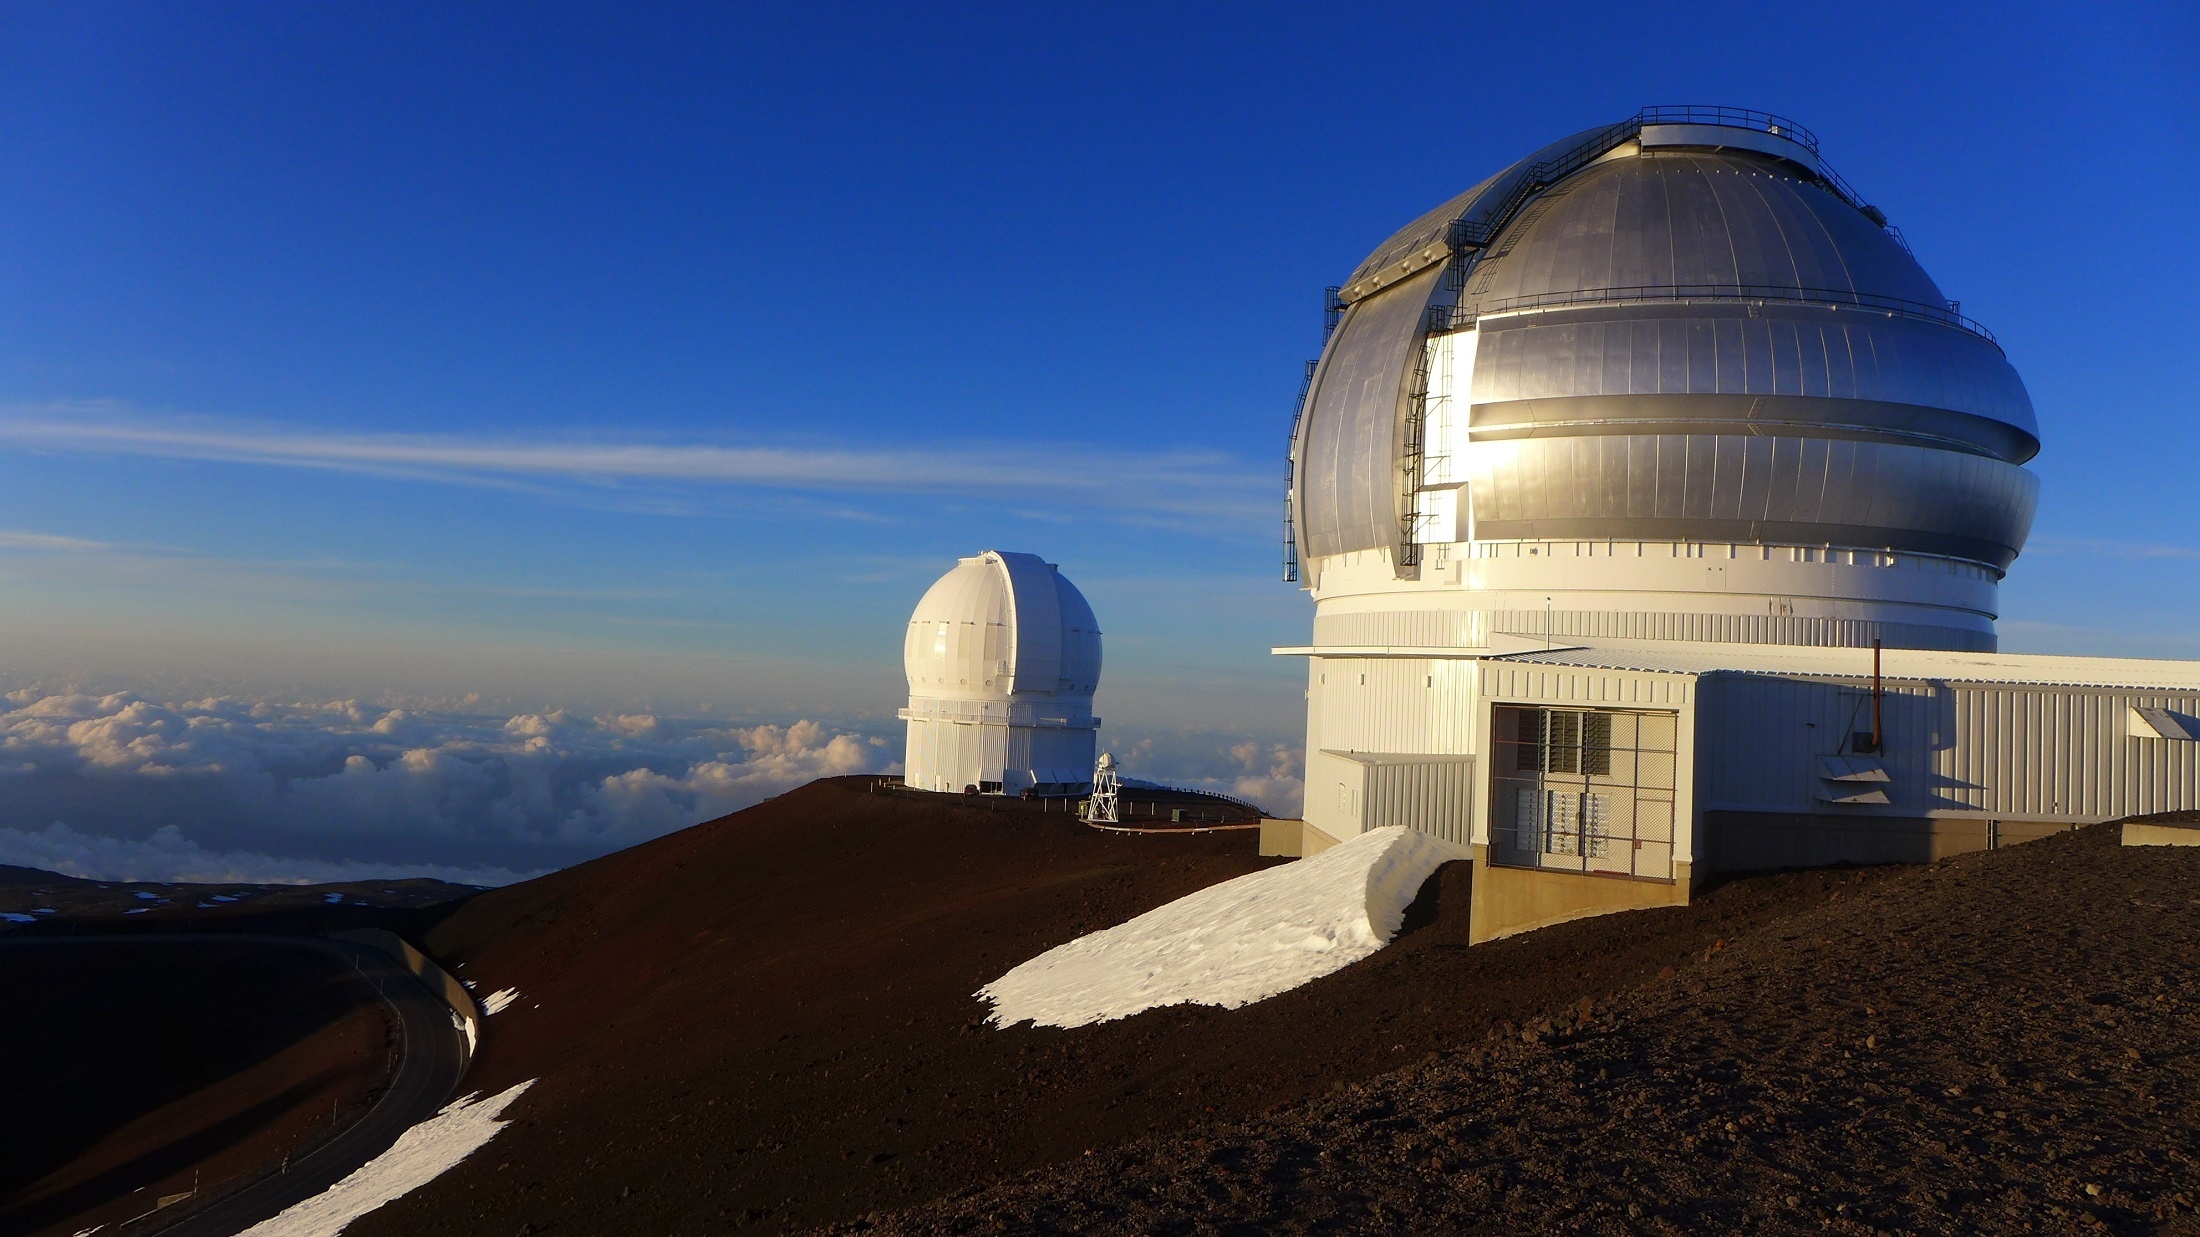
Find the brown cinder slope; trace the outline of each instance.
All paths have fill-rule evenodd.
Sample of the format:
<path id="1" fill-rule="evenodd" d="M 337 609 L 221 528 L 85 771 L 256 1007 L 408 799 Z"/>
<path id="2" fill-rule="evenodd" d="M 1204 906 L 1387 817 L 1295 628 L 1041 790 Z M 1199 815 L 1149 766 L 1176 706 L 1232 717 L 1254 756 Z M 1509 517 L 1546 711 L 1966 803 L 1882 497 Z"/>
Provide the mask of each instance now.
<path id="1" fill-rule="evenodd" d="M 445 1178 L 355 1224 L 351 1234 L 477 1233 L 480 1225 L 576 1233 L 716 1231 L 733 1222 L 816 1222 L 928 1197 L 972 1179 L 970 1155 L 1020 1169 L 1060 1155 L 1060 1131 L 1024 1131 L 991 1119 L 1021 1060 L 978 1031 L 975 988 L 1034 952 L 1262 865 L 1248 832 L 1166 837 L 1096 833 L 1063 816 L 977 811 L 956 799 L 868 794 L 865 778 L 815 784 L 719 821 L 473 900 L 430 934 L 428 949 L 487 994 L 515 986 L 524 996 L 489 1022 L 482 1053 L 464 1085 L 488 1092 L 540 1077 L 497 1142 Z"/>
<path id="2" fill-rule="evenodd" d="M 294 1148 L 309 1148 L 327 1135 L 333 1118 L 350 1119 L 385 1079 L 390 1030 L 375 994 L 341 959 L 277 944 L 240 939 L 205 943 L 77 943 L 0 945 L 0 1199 L 0 1234 L 70 1233 L 126 1220 L 150 1210 L 160 1196 L 202 1187 L 216 1193 Z"/>
<path id="3" fill-rule="evenodd" d="M 1455 1049 L 1341 1093 L 1256 1119 L 1161 1136 L 854 1229 L 903 1233 L 1271 1231 L 1502 1232 L 2200 1232 L 2200 849 L 2120 849 L 2113 824 L 1927 867 L 1885 871 L 1840 897 L 1737 936 L 1695 968 L 1566 1017 Z M 1657 912 L 1602 921 L 1615 946 Z M 1527 950 L 1559 943 L 1539 932 L 1512 943 Z"/>
<path id="4" fill-rule="evenodd" d="M 540 1076 L 496 1142 L 431 1185 L 356 1223 L 350 1235 L 518 1232 L 650 1234 L 797 1229 L 923 1201 L 1144 1136 L 1256 1112 L 1387 1072 L 1498 1026 L 1649 980 L 1667 966 L 1687 967 L 1712 944 L 1882 878 L 1877 872 L 1791 874 L 1739 882 L 1679 909 L 1555 928 L 1530 938 L 1467 949 L 1467 873 L 1455 864 L 1433 877 L 1408 915 L 1409 932 L 1371 960 L 1241 1011 L 1179 1006 L 1077 1030 L 984 1027 L 976 988 L 1044 949 L 1262 864 L 1248 832 L 1162 838 L 1095 833 L 1063 817 L 978 811 L 955 797 L 872 796 L 851 779 L 816 784 L 735 816 L 471 902 L 430 936 L 430 949 L 488 992 L 511 985 L 525 995 L 491 1021 L 470 1089 L 490 1091 Z"/>

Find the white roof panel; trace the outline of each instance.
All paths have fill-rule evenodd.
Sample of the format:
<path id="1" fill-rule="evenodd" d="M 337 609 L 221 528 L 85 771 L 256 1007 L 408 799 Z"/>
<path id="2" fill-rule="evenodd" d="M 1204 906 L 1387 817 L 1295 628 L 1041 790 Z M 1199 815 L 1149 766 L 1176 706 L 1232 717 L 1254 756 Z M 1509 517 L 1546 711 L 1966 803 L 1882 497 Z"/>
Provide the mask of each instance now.
<path id="1" fill-rule="evenodd" d="M 2134 659 L 1886 648 L 1882 653 L 1881 674 L 1891 679 L 2200 691 L 2200 661 Z M 1492 660 L 1588 668 L 1702 675 L 1722 673 L 1869 677 L 1874 653 L 1869 649 L 1666 642 L 1612 643 L 1504 655 Z"/>

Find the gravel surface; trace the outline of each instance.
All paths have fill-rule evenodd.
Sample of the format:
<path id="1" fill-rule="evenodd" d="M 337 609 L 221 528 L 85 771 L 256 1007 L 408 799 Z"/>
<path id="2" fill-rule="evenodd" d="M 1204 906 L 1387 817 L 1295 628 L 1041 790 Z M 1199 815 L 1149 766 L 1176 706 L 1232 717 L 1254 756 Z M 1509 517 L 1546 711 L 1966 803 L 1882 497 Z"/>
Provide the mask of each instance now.
<path id="1" fill-rule="evenodd" d="M 731 817 L 451 907 L 371 913 L 441 918 L 422 943 L 485 994 L 512 986 L 523 995 L 494 1017 L 466 1087 L 491 1092 L 537 1077 L 490 1149 L 352 1225 L 346 1237 L 783 1232 L 1542 1232 L 2197 1232 L 2200 1033 L 2200 850 L 2120 849 L 2112 826 L 1924 867 L 1831 870 L 1735 878 L 1680 907 L 1586 920 L 1469 948 L 1467 867 L 1449 863 L 1424 884 L 1395 942 L 1353 966 L 1240 1010 L 1174 1006 L 1079 1028 L 987 1027 L 978 986 L 1049 947 L 1264 865 L 1249 833 L 1114 836 L 1009 804 L 869 793 L 864 778 L 820 782 Z"/>
<path id="2" fill-rule="evenodd" d="M 391 1030 L 375 991 L 340 957 L 257 940 L 85 942 L 17 936 L 0 943 L 0 1233 L 66 1236 L 101 1225 L 112 1227 L 153 1209 L 156 1199 L 200 1187 L 213 1193 L 327 1137 L 333 1120 L 349 1121 L 386 1082 Z"/>
<path id="3" fill-rule="evenodd" d="M 469 902 L 429 936 L 429 950 L 490 991 L 514 985 L 526 996 L 492 1020 L 469 1086 L 491 1090 L 539 1076 L 492 1150 L 354 1225 L 346 1237 L 405 1237 L 510 1232 L 595 1235 L 796 1231 L 914 1205 L 1160 1135 L 1259 1114 L 1383 1075 L 1501 1028 L 1697 969 L 1714 944 L 1895 878 L 1903 869 L 1797 873 L 1738 880 L 1683 907 L 1569 924 L 1512 940 L 1468 948 L 1468 869 L 1451 863 L 1423 885 L 1399 940 L 1356 965 L 1241 1010 L 1175 1006 L 1075 1029 L 988 1026 L 976 989 L 1016 962 L 1209 884 L 1263 866 L 1250 833 L 1165 837 L 1101 834 L 1056 815 L 996 811 L 949 796 L 873 796 L 854 779 L 818 783 L 731 817 Z"/>
<path id="4" fill-rule="evenodd" d="M 1552 1232 L 2200 1232 L 2200 850 L 2119 848 L 2113 825 L 2004 850 L 1887 872 L 1812 906 L 1736 931 L 1687 970 L 1522 1025 L 1480 1029 L 1407 1068 L 1260 1116 L 1163 1134 L 895 1215 L 872 1216 L 842 1231 L 957 1232 L 1547 1231 Z M 1635 930 L 1629 915 L 1598 921 L 1616 944 Z"/>

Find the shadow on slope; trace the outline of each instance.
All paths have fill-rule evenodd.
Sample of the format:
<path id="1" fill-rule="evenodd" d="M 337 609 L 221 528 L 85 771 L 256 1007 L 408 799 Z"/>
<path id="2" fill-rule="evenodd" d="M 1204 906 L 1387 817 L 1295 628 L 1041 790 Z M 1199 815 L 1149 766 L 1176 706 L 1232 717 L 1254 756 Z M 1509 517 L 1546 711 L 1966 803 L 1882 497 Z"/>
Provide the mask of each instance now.
<path id="1" fill-rule="evenodd" d="M 918 1202 L 1161 1132 L 1290 1104 L 1529 1019 L 1695 964 L 1719 941 L 1882 877 L 1878 870 L 1775 876 L 1733 883 L 1687 908 L 1574 924 L 1468 951 L 1465 866 L 1440 869 L 1414 907 L 1414 929 L 1367 962 L 1241 1011 L 1177 1006 L 1076 1030 L 988 1027 L 974 990 L 1037 952 L 1262 865 L 1250 833 L 1171 837 L 1095 833 L 1063 818 L 975 810 L 956 799 L 866 795 L 861 778 L 815 784 L 735 816 L 468 902 L 434 930 L 429 946 L 487 991 L 516 986 L 524 996 L 491 1021 L 472 1087 L 490 1091 L 541 1076 L 492 1150 L 350 1229 L 363 1237 L 490 1231 L 665 1234 L 796 1228 Z"/>
<path id="2" fill-rule="evenodd" d="M 0 945 L 0 992 L 7 993 L 7 1017 L 0 1021 L 0 1094 L 6 1095 L 8 1120 L 0 1125 L 0 1232 L 64 1231 L 127 1219 L 151 1208 L 158 1195 L 190 1189 L 195 1175 L 210 1190 L 255 1170 L 293 1143 L 325 1134 L 333 1118 L 361 1105 L 384 1078 L 390 1030 L 374 993 L 339 958 L 248 941 L 182 944 L 152 942 Z"/>
<path id="3" fill-rule="evenodd" d="M 1879 873 L 1812 907 L 1743 927 L 1691 970 L 1498 1036 L 1462 1025 L 1457 1044 L 1403 1069 L 1249 1119 L 1193 1125 L 855 1228 L 898 1233 L 1138 1233 L 1183 1231 L 1993 1233 L 2094 1231 L 2200 1233 L 2200 988 L 2199 849 L 2120 847 L 2111 824 L 1998 851 Z M 1474 951 L 1499 969 L 1540 958 L 1562 974 L 1585 960 L 1549 930 Z M 1624 952 L 1658 931 L 1654 912 L 1592 922 L 1607 949 Z M 1728 903 L 1760 878 L 1731 884 L 1705 901 Z M 1417 937 L 1373 960 L 1398 966 Z M 1488 979 L 1481 964 L 1454 973 Z"/>

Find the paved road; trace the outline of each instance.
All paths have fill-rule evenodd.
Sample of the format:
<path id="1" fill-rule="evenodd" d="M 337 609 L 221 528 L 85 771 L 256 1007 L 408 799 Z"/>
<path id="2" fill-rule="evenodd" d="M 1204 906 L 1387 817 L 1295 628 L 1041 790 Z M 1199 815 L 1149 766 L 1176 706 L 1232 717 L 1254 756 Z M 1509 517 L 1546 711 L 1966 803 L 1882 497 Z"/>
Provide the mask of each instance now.
<path id="1" fill-rule="evenodd" d="M 288 945 L 337 955 L 377 988 L 399 1027 L 397 1069 L 371 1110 L 312 1151 L 291 1161 L 286 1171 L 271 1173 L 201 1208 L 180 1213 L 166 1225 L 152 1219 L 130 1227 L 132 1234 L 168 1237 L 229 1237 L 321 1192 L 391 1146 L 405 1130 L 438 1112 L 452 1096 L 466 1064 L 467 1043 L 444 1002 L 389 956 L 354 943 L 305 937 L 228 935 L 206 933 L 33 938 L 0 941 L 0 948 L 64 947 L 78 944 L 185 943 L 237 943 Z"/>

